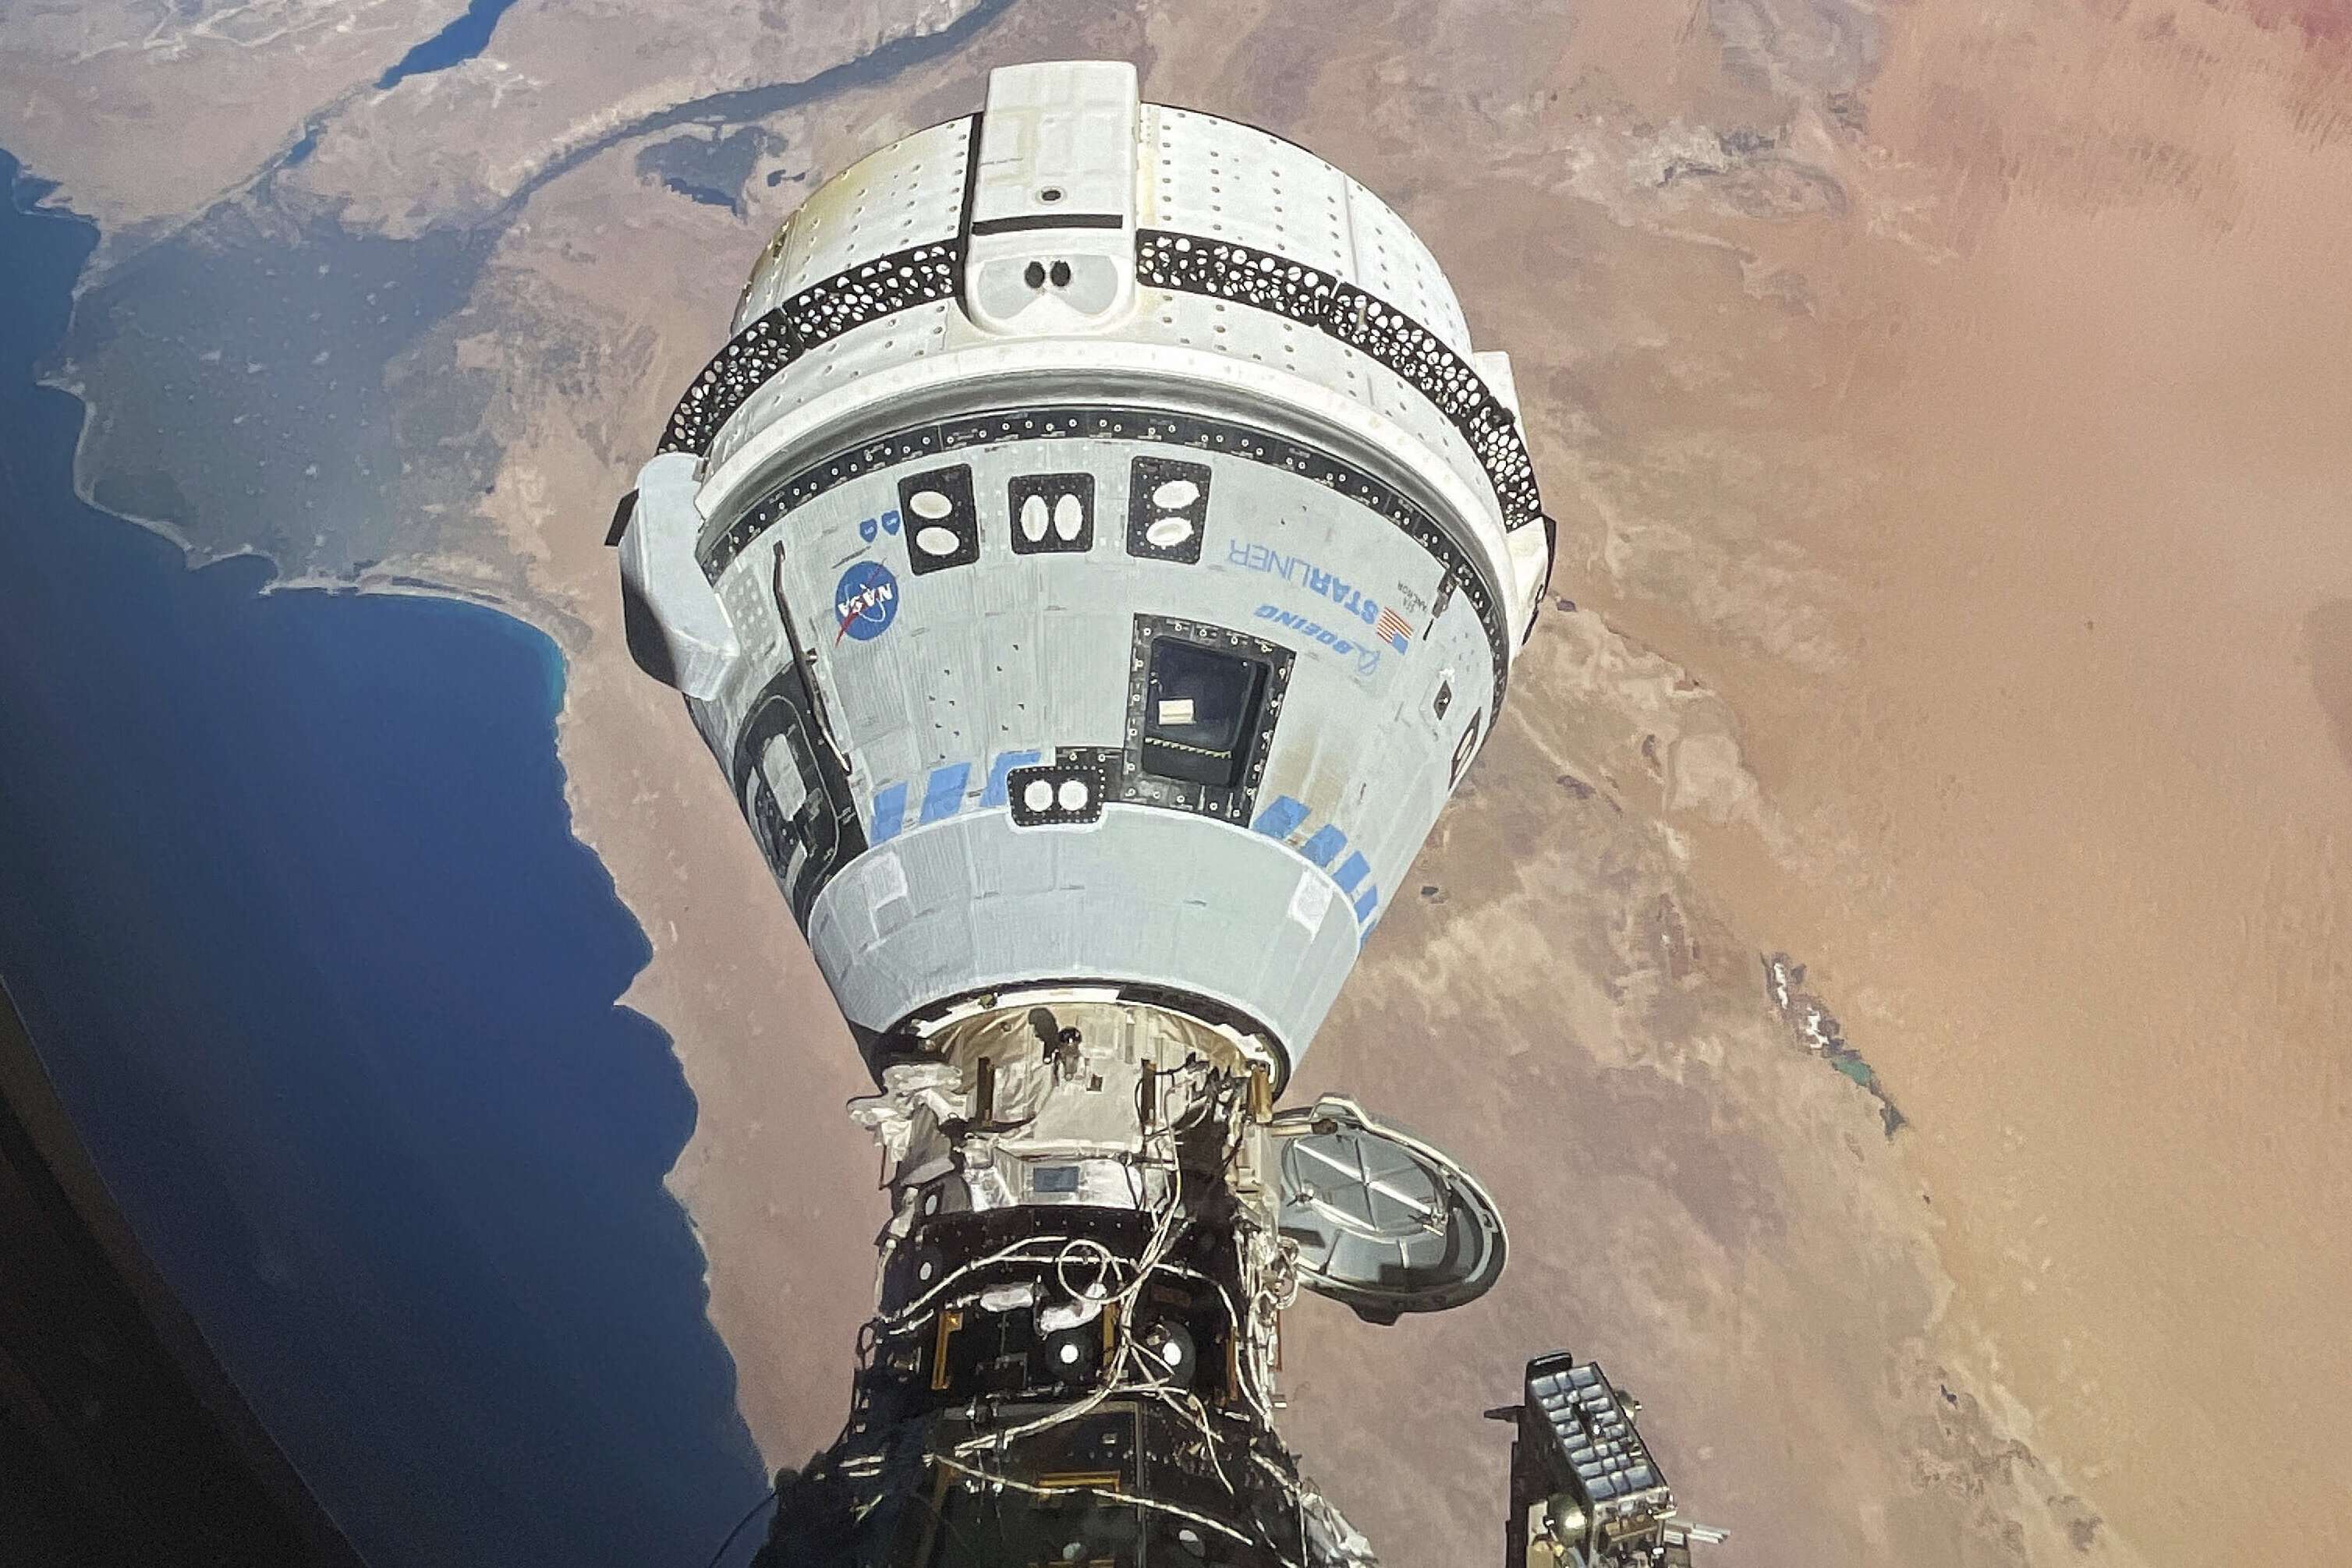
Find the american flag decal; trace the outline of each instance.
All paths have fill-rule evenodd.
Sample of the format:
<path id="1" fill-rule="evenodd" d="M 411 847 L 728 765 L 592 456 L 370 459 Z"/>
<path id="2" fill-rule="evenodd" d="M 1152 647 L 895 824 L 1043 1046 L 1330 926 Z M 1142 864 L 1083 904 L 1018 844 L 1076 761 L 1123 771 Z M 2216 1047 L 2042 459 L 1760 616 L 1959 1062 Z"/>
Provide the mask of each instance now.
<path id="1" fill-rule="evenodd" d="M 1408 652 L 1412 635 L 1412 627 L 1390 607 L 1383 605 L 1381 609 L 1373 629 L 1376 636 L 1387 642 L 1400 653 Z"/>

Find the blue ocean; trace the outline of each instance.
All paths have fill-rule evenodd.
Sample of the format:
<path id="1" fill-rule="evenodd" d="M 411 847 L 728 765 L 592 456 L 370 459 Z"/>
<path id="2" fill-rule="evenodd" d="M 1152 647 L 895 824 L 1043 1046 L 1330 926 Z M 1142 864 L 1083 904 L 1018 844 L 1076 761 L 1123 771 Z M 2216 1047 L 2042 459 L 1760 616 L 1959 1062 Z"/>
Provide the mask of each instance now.
<path id="1" fill-rule="evenodd" d="M 119 1204 L 250 1402 L 323 1504 L 374 1568 L 593 1563 L 699 1566 L 767 1484 L 734 1400 L 734 1365 L 706 1322 L 701 1253 L 663 1178 L 693 1128 L 697 1108 L 662 1031 L 616 1002 L 649 949 L 596 858 L 572 836 L 553 739 L 565 672 L 545 636 L 497 612 L 442 600 L 264 591 L 274 569 L 252 557 L 190 571 L 172 544 L 78 501 L 70 476 L 81 404 L 34 378 L 67 325 L 74 282 L 97 233 L 70 214 L 29 209 L 39 193 L 1 152 L 0 398 L 0 970 Z"/>

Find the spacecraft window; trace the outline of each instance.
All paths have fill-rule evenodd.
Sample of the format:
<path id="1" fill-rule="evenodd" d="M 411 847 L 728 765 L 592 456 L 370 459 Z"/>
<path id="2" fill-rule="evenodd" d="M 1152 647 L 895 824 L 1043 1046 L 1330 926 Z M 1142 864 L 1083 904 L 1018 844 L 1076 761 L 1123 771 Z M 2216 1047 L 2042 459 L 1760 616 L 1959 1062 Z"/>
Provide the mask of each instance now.
<path id="1" fill-rule="evenodd" d="M 908 567 L 918 575 L 976 562 L 980 554 L 979 526 L 969 465 L 957 465 L 908 476 L 898 480 L 899 509 L 907 520 Z"/>
<path id="2" fill-rule="evenodd" d="M 1269 671 L 1265 662 L 1164 636 L 1153 642 L 1146 685 L 1142 759 L 1145 770 L 1160 777 L 1227 788 L 1241 784 L 1246 772 L 1248 743 L 1257 733 Z"/>
<path id="3" fill-rule="evenodd" d="M 1205 521 L 1211 472 L 1207 465 L 1176 459 L 1139 456 L 1132 460 L 1129 480 L 1129 552 L 1139 557 L 1192 564 L 1199 562 Z"/>
<path id="4" fill-rule="evenodd" d="M 1048 552 L 1082 553 L 1091 549 L 1094 541 L 1095 476 L 1080 471 L 1016 476 L 1009 481 L 1008 512 L 1012 521 L 1012 548 L 1017 555 Z"/>

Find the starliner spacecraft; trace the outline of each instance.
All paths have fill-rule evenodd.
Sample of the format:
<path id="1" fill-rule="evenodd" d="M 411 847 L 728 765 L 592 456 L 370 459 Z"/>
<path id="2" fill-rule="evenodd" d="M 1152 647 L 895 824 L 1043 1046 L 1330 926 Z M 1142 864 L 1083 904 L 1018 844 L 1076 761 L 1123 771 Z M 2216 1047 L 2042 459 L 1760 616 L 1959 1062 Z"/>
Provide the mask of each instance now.
<path id="1" fill-rule="evenodd" d="M 1480 1184 L 1445 1155 L 1339 1096 L 1284 1111 L 1276 1103 L 1441 810 L 1489 734 L 1549 571 L 1552 546 L 1504 355 L 1474 351 L 1457 298 L 1427 247 L 1363 185 L 1273 134 L 1141 99 L 1130 65 L 1056 62 L 996 70 L 981 113 L 916 132 L 814 191 L 757 260 L 725 346 L 688 391 L 615 522 L 631 647 L 645 670 L 682 692 L 877 1080 L 851 1113 L 883 1145 L 892 1207 L 843 1435 L 782 1486 L 761 1562 L 814 1568 L 1365 1564 L 1374 1558 L 1276 1436 L 1278 1318 L 1303 1287 L 1381 1322 L 1475 1300 L 1505 1267 L 1505 1225 Z M 1596 1367 L 1557 1356 L 1530 1363 L 1516 1422 L 1507 1563 L 1685 1563 L 1690 1538 L 1621 1397 Z"/>

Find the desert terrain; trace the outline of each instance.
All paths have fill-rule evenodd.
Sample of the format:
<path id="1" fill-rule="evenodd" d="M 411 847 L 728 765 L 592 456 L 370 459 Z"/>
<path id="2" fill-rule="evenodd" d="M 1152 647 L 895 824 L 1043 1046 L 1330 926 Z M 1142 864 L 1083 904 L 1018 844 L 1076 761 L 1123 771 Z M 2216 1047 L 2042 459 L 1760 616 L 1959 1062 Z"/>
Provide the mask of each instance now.
<path id="1" fill-rule="evenodd" d="M 772 1464 L 800 1463 L 839 1423 L 879 1208 L 871 1150 L 838 1112 L 865 1077 L 726 790 L 673 695 L 635 674 L 622 644 L 604 524 L 678 392 L 720 340 L 743 272 L 800 193 L 885 140 L 977 106 L 990 66 L 1073 54 L 1135 58 L 1149 97 L 1257 122 L 1328 156 L 1399 205 L 1453 274 L 1480 342 L 1510 351 L 1561 557 L 1511 705 L 1301 1071 L 1293 1098 L 1342 1086 L 1458 1154 L 1492 1186 L 1513 1228 L 1510 1272 L 1473 1308 L 1381 1331 L 1309 1299 L 1286 1333 L 1289 1438 L 1392 1563 L 1493 1561 L 1507 1440 L 1477 1413 L 1508 1398 L 1526 1354 L 1571 1346 L 1631 1386 L 1689 1515 L 1733 1531 L 1724 1564 L 2335 1563 L 2352 1537 L 2352 1350 L 2337 1329 L 2352 1274 L 2352 42 L 2332 7 L 2136 0 L 1693 5 L 1012 4 L 680 14 L 625 51 L 621 20 L 518 5 L 478 61 L 370 96 L 415 28 L 373 34 L 390 1 L 320 33 L 156 165 L 72 132 L 73 115 L 195 112 L 220 29 L 159 49 L 132 7 L 95 44 L 47 14 L 0 22 L 0 80 L 33 82 L 0 139 L 110 228 L 90 289 L 133 308 L 140 256 L 217 245 L 228 224 L 451 248 L 456 305 L 383 350 L 382 398 L 466 456 L 368 494 L 365 542 L 286 527 L 266 536 L 290 579 L 485 598 L 548 629 L 571 661 L 563 751 L 575 817 L 656 949 L 629 1001 L 671 1031 L 701 1117 L 672 1181 L 709 1253 L 712 1318 L 740 1364 L 741 1406 Z M 1768 991 L 1766 959 L 1788 953 L 1855 1057 L 1824 1061 Z M 201 556 L 254 545 L 192 480 L 172 526 Z M 705 143 L 737 190 L 698 199 L 665 174 Z M 97 358 L 67 370 L 104 418 L 109 376 Z"/>

